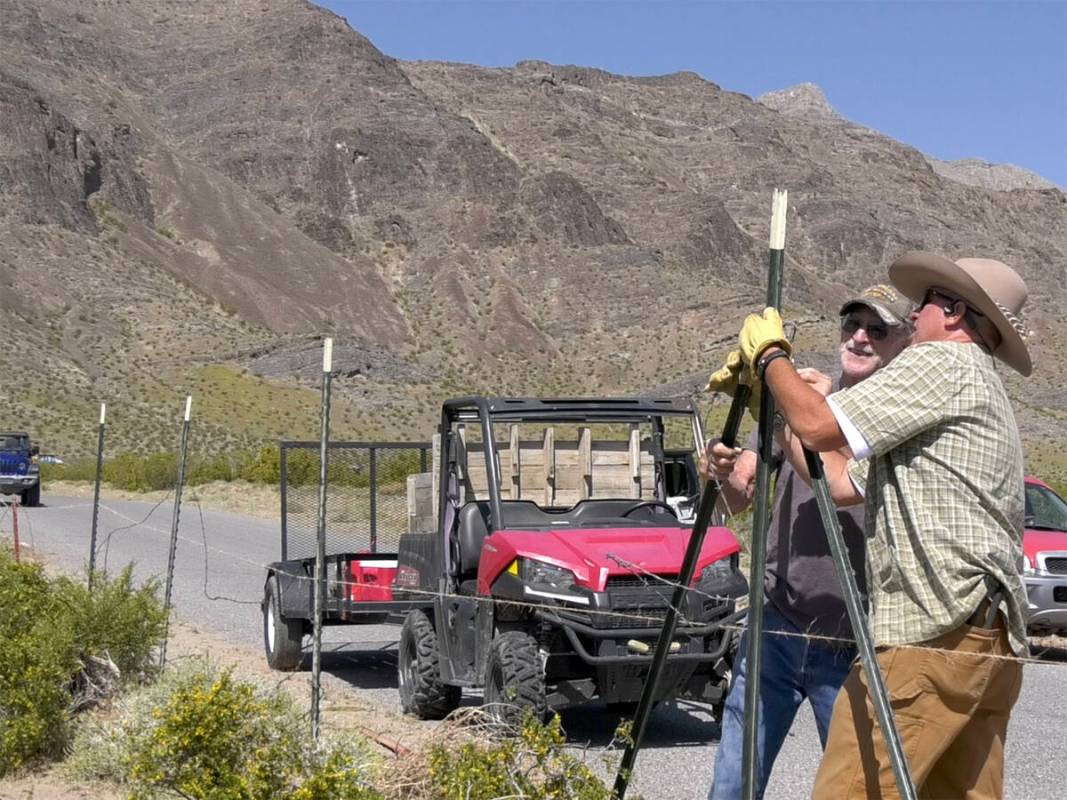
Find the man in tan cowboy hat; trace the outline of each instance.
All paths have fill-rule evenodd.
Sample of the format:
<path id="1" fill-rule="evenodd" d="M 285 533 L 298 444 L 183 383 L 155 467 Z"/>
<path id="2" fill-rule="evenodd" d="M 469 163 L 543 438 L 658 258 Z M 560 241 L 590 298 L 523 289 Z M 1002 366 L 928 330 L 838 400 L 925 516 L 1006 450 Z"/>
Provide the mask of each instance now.
<path id="1" fill-rule="evenodd" d="M 921 796 L 936 798 L 990 798 L 1002 796 L 1004 743 L 1009 715 L 1021 688 L 1021 664 L 1009 657 L 1025 653 L 1025 595 L 1019 574 L 1024 503 L 1022 449 L 1012 409 L 994 363 L 996 358 L 1026 376 L 1032 368 L 1019 315 L 1028 295 L 1024 282 L 1008 265 L 990 259 L 964 258 L 955 262 L 927 252 L 911 252 L 889 266 L 891 283 L 920 306 L 912 314 L 913 341 L 895 360 L 863 382 L 825 396 L 793 369 L 780 318 L 773 309 L 748 317 L 739 336 L 743 360 L 753 368 L 740 376 L 766 385 L 790 427 L 808 448 L 822 452 L 835 501 L 844 506 L 865 497 L 870 614 L 875 642 L 913 778 Z M 859 664 L 853 668 L 835 705 L 828 742 L 813 792 L 816 798 L 895 797 L 898 793 Z M 846 446 L 868 466 L 857 470 L 837 450 Z"/>

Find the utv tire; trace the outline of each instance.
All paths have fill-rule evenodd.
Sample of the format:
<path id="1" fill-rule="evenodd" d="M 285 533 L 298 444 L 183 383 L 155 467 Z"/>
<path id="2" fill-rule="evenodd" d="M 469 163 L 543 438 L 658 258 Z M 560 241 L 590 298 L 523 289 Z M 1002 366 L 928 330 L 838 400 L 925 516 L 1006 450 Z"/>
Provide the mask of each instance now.
<path id="1" fill-rule="evenodd" d="M 486 675 L 483 706 L 491 716 L 501 722 L 511 726 L 519 726 L 525 715 L 530 712 L 538 721 L 543 721 L 547 714 L 546 690 L 544 672 L 537 642 L 532 636 L 520 631 L 508 631 L 497 636 L 490 645 L 486 667 Z"/>
<path id="2" fill-rule="evenodd" d="M 21 505 L 28 507 L 36 507 L 40 505 L 41 484 L 39 482 L 32 487 L 24 491 L 21 496 Z"/>
<path id="3" fill-rule="evenodd" d="M 414 715 L 422 719 L 442 719 L 458 707 L 461 697 L 461 687 L 444 684 L 441 680 L 439 664 L 440 653 L 436 631 L 432 622 L 423 611 L 413 610 L 406 615 L 401 631 L 398 656 L 398 688 L 403 712 Z"/>
<path id="4" fill-rule="evenodd" d="M 263 606 L 264 632 L 264 647 L 269 666 L 273 669 L 281 671 L 293 671 L 299 668 L 303 660 L 302 644 L 303 634 L 303 620 L 285 618 L 280 611 L 280 604 L 275 580 L 272 575 L 267 581 Z"/>

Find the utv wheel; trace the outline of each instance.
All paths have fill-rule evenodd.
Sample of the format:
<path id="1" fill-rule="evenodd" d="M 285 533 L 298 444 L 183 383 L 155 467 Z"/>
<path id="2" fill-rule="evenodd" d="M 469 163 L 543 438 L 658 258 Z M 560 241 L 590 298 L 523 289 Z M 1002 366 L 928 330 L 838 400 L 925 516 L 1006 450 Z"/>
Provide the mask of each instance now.
<path id="1" fill-rule="evenodd" d="M 488 713 L 499 721 L 512 726 L 519 725 L 527 713 L 532 713 L 536 719 L 543 720 L 547 714 L 545 678 L 538 646 L 534 637 L 520 631 L 508 631 L 496 637 L 491 643 L 487 659 L 484 698 L 484 705 Z"/>
<path id="2" fill-rule="evenodd" d="M 424 612 L 414 609 L 406 615 L 400 635 L 398 659 L 398 686 L 402 710 L 423 719 L 441 719 L 458 707 L 461 697 L 461 687 L 444 684 L 441 680 L 439 664 L 440 654 L 436 632 L 433 624 Z"/>
<path id="3" fill-rule="evenodd" d="M 275 581 L 272 577 L 267 581 L 263 606 L 265 652 L 269 666 L 273 669 L 283 671 L 294 671 L 301 665 L 303 658 L 302 648 L 303 630 L 302 620 L 287 619 L 280 612 L 280 605 Z"/>

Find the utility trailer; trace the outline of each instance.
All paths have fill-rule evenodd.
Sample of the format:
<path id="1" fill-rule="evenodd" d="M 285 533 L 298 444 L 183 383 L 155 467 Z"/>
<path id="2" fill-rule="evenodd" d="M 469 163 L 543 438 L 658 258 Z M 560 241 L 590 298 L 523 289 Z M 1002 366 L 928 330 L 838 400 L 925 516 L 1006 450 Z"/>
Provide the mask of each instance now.
<path id="1" fill-rule="evenodd" d="M 429 463 L 430 443 L 362 442 L 332 442 L 329 454 L 329 496 L 327 502 L 326 565 L 327 587 L 323 618 L 325 625 L 379 624 L 415 608 L 431 608 L 432 598 L 393 599 L 392 585 L 397 569 L 397 547 L 400 535 L 407 531 L 407 497 L 397 497 L 396 486 L 404 487 L 409 474 L 425 473 Z M 285 441 L 280 443 L 281 521 L 280 560 L 268 565 L 262 604 L 265 651 L 268 663 L 273 669 L 289 671 L 298 669 L 303 661 L 302 639 L 313 632 L 315 554 L 317 545 L 319 442 Z"/>
<path id="2" fill-rule="evenodd" d="M 398 658 L 398 681 L 402 710 L 423 718 L 440 718 L 458 706 L 463 688 L 481 689 L 487 709 L 506 722 L 597 699 L 625 708 L 638 701 L 691 533 L 691 520 L 678 519 L 686 498 L 671 495 L 693 481 L 692 453 L 702 438 L 698 419 L 689 402 L 653 399 L 539 399 L 467 397 L 445 402 L 434 447 L 433 472 L 408 477 L 408 531 L 398 537 L 396 552 L 347 552 L 328 555 L 327 623 L 402 620 Z M 738 567 L 739 545 L 730 530 L 716 526 L 708 531 L 656 699 L 690 698 L 710 703 L 718 717 L 725 696 L 735 648 L 736 599 L 748 591 Z M 309 554 L 271 564 L 264 590 L 265 647 L 272 667 L 292 669 L 299 665 L 301 637 L 309 631 L 314 558 Z M 683 449 L 667 447 L 670 433 L 688 438 Z"/>

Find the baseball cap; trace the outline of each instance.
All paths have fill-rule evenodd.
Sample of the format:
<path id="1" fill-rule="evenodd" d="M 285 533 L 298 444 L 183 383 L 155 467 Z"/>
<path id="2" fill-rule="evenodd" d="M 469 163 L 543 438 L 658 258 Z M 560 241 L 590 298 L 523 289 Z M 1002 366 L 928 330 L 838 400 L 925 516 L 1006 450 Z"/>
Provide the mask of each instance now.
<path id="1" fill-rule="evenodd" d="M 846 315 L 851 308 L 858 305 L 865 306 L 875 313 L 886 325 L 895 327 L 908 324 L 908 317 L 914 306 L 911 300 L 891 286 L 886 284 L 877 284 L 864 289 L 861 293 L 845 302 L 840 309 L 840 316 Z"/>

